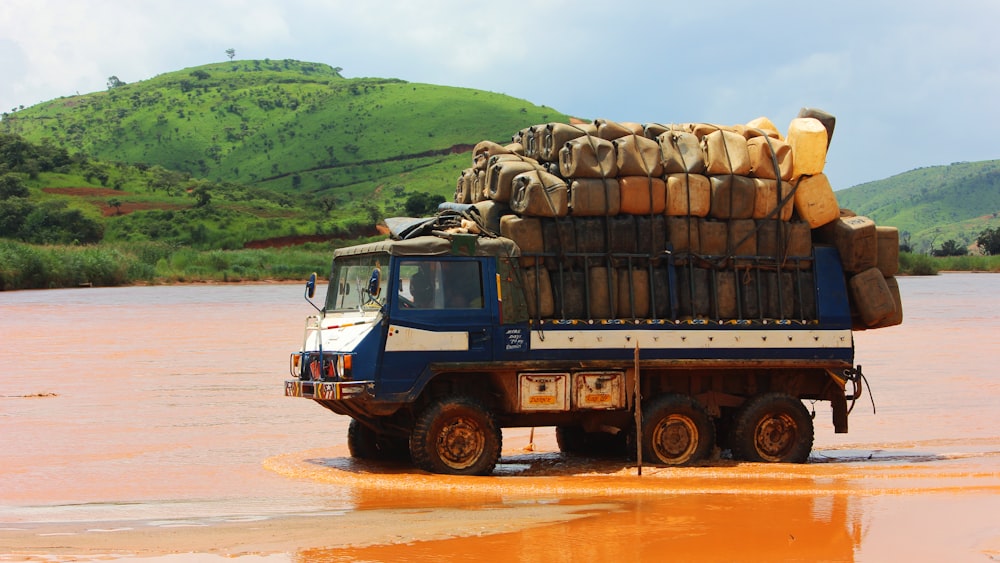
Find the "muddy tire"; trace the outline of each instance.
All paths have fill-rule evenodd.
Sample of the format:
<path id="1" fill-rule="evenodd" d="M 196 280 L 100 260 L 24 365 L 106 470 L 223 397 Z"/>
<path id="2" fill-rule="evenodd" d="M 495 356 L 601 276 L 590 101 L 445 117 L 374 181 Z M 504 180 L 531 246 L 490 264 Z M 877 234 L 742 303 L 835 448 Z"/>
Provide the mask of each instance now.
<path id="1" fill-rule="evenodd" d="M 460 397 L 442 399 L 432 404 L 419 415 L 410 438 L 409 445 L 411 456 L 417 467 L 432 473 L 459 475 L 490 475 L 500 458 L 501 444 L 501 433 L 492 414 L 477 401 L 470 398 Z"/>
<path id="2" fill-rule="evenodd" d="M 813 421 L 801 400 L 783 393 L 776 392 L 758 395 L 746 402 L 737 415 L 732 437 L 733 453 L 739 459 L 755 462 L 804 463 L 811 452 L 814 436 Z"/>
<path id="3" fill-rule="evenodd" d="M 713 451 L 715 434 L 714 425 L 711 418 L 699 402 L 688 396 L 675 394 L 667 394 L 654 399 L 643 408 L 642 435 L 643 461 L 653 464 L 679 466 L 690 465 L 707 459 Z"/>
<path id="4" fill-rule="evenodd" d="M 349 425 L 347 437 L 348 446 L 351 456 L 356 459 L 383 461 L 404 461 L 409 460 L 409 452 L 407 439 L 401 438 L 396 438 L 380 434 L 356 420 L 352 419 Z"/>
<path id="5" fill-rule="evenodd" d="M 558 426 L 556 430 L 556 441 L 561 453 L 576 456 L 602 458 L 618 458 L 625 457 L 627 450 L 625 431 L 614 434 L 603 432 L 588 432 L 577 426 Z"/>

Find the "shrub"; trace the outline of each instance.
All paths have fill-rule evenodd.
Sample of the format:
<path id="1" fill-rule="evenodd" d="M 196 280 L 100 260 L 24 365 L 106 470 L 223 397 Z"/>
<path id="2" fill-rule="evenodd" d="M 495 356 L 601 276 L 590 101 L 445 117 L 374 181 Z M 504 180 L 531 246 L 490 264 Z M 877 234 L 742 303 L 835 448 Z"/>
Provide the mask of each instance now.
<path id="1" fill-rule="evenodd" d="M 939 272 L 937 265 L 933 258 L 924 254 L 904 253 L 900 253 L 899 258 L 901 273 L 913 275 L 935 275 Z"/>

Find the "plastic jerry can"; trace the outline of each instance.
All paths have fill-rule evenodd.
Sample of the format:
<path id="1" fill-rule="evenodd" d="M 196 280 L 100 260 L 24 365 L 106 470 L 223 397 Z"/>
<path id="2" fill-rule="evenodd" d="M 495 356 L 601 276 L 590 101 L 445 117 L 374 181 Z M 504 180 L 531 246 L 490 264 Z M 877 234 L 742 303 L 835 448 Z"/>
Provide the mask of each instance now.
<path id="1" fill-rule="evenodd" d="M 620 208 L 621 198 L 618 178 L 581 178 L 571 181 L 569 191 L 569 211 L 574 216 L 597 216 L 618 215 Z"/>
<path id="2" fill-rule="evenodd" d="M 833 190 L 828 179 L 825 174 L 820 174 L 799 177 L 795 184 L 794 206 L 798 216 L 809 224 L 811 229 L 815 229 L 831 222 L 840 217 L 840 209 Z"/>
<path id="3" fill-rule="evenodd" d="M 838 218 L 814 231 L 814 237 L 817 241 L 834 245 L 838 250 L 842 266 L 845 272 L 852 273 L 857 273 L 876 266 L 878 262 L 878 249 L 876 225 L 871 219 L 863 216 L 847 216 Z"/>
<path id="4" fill-rule="evenodd" d="M 514 241 L 518 246 L 522 255 L 519 261 L 524 268 L 543 263 L 543 258 L 527 255 L 544 253 L 543 233 L 540 219 L 532 217 L 522 217 L 515 215 L 503 215 L 500 220 L 500 234 Z"/>
<path id="5" fill-rule="evenodd" d="M 618 178 L 621 200 L 619 213 L 639 215 L 661 214 L 665 211 L 666 184 L 662 178 L 642 176 L 622 176 Z"/>
<path id="6" fill-rule="evenodd" d="M 566 216 L 568 211 L 568 187 L 563 179 L 553 174 L 540 170 L 534 170 L 514 176 L 510 205 L 513 212 L 528 216 L 545 217 L 559 217 Z"/>
<path id="7" fill-rule="evenodd" d="M 876 226 L 878 253 L 877 266 L 885 277 L 895 276 L 898 272 L 899 266 L 899 235 L 897 227 L 885 226 Z"/>
<path id="8" fill-rule="evenodd" d="M 896 306 L 896 300 L 888 286 L 886 279 L 877 268 L 873 267 L 851 277 L 849 281 L 849 290 L 852 303 L 863 325 L 869 328 L 875 327 L 897 313 Z"/>
<path id="9" fill-rule="evenodd" d="M 786 137 L 786 141 L 792 149 L 792 176 L 797 177 L 807 175 L 814 175 L 822 173 L 825 165 L 828 145 L 828 134 L 826 129 L 819 120 L 811 117 L 798 117 L 791 121 Z"/>
<path id="10" fill-rule="evenodd" d="M 689 215 L 697 217 L 706 217 L 710 211 L 711 195 L 711 188 L 709 179 L 705 176 L 697 174 L 678 173 L 666 175 L 666 197 L 665 214 L 671 216 L 680 216 Z"/>

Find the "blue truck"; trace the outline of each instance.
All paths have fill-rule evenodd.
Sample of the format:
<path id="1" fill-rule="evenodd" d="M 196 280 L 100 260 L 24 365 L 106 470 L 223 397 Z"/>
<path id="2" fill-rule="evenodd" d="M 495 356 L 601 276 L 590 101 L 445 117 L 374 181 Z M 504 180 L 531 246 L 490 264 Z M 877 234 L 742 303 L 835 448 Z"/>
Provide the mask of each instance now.
<path id="1" fill-rule="evenodd" d="M 427 472 L 462 475 L 489 475 L 501 458 L 502 427 L 554 427 L 559 448 L 567 455 L 619 456 L 657 465 L 693 465 L 728 451 L 736 460 L 805 463 L 813 447 L 813 417 L 805 403 L 829 402 L 835 432 L 846 433 L 850 406 L 861 392 L 861 367 L 855 366 L 850 295 L 836 247 L 816 244 L 808 256 L 783 257 L 780 264 L 761 256 L 704 264 L 664 247 L 653 254 L 577 253 L 524 253 L 513 240 L 492 233 L 450 234 L 426 219 L 419 228 L 386 240 L 335 250 L 324 304 L 306 322 L 303 346 L 291 355 L 285 396 L 311 399 L 332 412 L 351 417 L 347 438 L 351 456 L 363 459 L 408 459 Z M 597 271 L 643 272 L 642 283 L 612 283 L 625 303 L 643 302 L 642 317 L 626 306 L 598 315 L 596 305 L 617 298 L 599 294 L 610 286 L 578 272 Z M 734 312 L 720 314 L 718 298 L 727 275 L 737 278 Z M 316 285 L 315 274 L 306 285 L 307 297 L 312 298 Z M 584 306 L 570 306 L 574 291 Z M 700 290 L 712 297 L 699 306 Z"/>

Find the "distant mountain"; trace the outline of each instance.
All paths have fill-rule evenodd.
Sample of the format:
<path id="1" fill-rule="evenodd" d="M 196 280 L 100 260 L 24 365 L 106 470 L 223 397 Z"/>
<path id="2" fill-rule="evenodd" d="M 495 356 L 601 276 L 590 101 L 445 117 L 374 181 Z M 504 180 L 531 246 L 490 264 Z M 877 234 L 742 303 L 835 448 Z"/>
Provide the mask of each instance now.
<path id="1" fill-rule="evenodd" d="M 375 224 L 381 217 L 406 214 L 411 208 L 433 209 L 439 199 L 451 198 L 461 171 L 472 164 L 471 147 L 482 139 L 508 143 L 515 132 L 531 124 L 570 119 L 557 111 L 497 93 L 376 78 L 343 78 L 339 69 L 310 62 L 262 60 L 219 63 L 181 70 L 131 84 L 110 78 L 107 91 L 61 98 L 4 115 L 0 125 L 0 176 L 9 171 L 19 174 L 29 189 L 29 198 L 0 202 L 0 236 L 31 242 L 57 242 L 74 239 L 70 221 L 80 215 L 103 234 L 103 242 L 157 242 L 206 249 L 339 240 L 375 235 Z M 34 224 L 48 222 L 67 227 L 59 229 L 36 229 Z M 40 157 L 65 151 L 60 162 Z"/>
<path id="2" fill-rule="evenodd" d="M 340 69 L 321 64 L 289 60 L 250 60 L 211 64 L 165 74 L 130 85 L 110 80 L 108 91 L 56 99 L 4 116 L 0 131 L 18 134 L 34 142 L 48 142 L 104 161 L 153 164 L 217 181 L 239 182 L 291 193 L 340 196 L 345 199 L 368 198 L 380 187 L 399 188 L 408 192 L 426 191 L 451 196 L 460 171 L 471 164 L 471 146 L 484 139 L 507 143 L 515 132 L 530 124 L 570 119 L 559 112 L 501 94 L 462 88 L 403 82 L 397 79 L 341 77 Z"/>
<path id="3" fill-rule="evenodd" d="M 895 226 L 902 232 L 908 233 L 914 250 L 924 252 L 940 247 L 943 242 L 952 239 L 964 246 L 975 242 L 978 234 L 986 228 L 1000 226 L 1000 160 L 976 162 L 960 162 L 949 165 L 920 168 L 885 179 L 856 186 L 835 192 L 840 206 L 874 219 L 877 224 Z"/>

